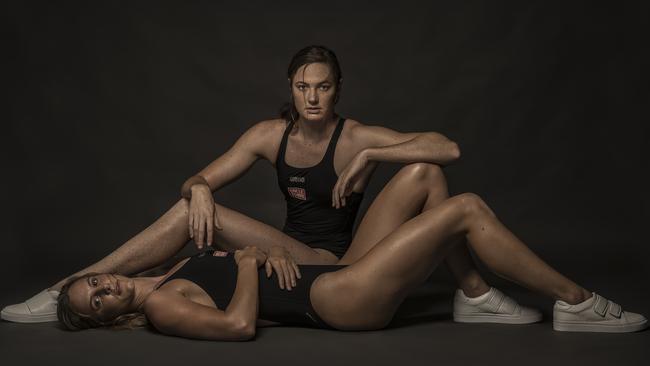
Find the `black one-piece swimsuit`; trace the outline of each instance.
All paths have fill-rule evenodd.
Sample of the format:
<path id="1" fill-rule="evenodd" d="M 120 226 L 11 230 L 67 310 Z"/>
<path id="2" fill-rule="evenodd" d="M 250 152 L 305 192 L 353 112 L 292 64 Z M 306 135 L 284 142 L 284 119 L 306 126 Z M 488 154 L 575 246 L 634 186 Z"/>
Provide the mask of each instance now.
<path id="1" fill-rule="evenodd" d="M 290 122 L 284 132 L 276 160 L 276 166 L 279 189 L 284 193 L 287 206 L 287 217 L 282 231 L 297 240 L 313 248 L 320 248 L 328 250 L 340 258 L 345 254 L 352 240 L 352 229 L 364 194 L 360 192 L 352 192 L 350 196 L 346 197 L 346 205 L 337 209 L 332 206 L 332 191 L 338 179 L 334 166 L 334 156 L 338 140 L 343 129 L 346 119 L 342 117 L 338 121 L 323 158 L 318 164 L 307 168 L 299 168 L 288 165 L 285 160 L 288 137 L 294 122 Z"/>
<path id="2" fill-rule="evenodd" d="M 299 265 L 302 279 L 297 279 L 295 287 L 290 291 L 280 289 L 275 271 L 272 276 L 267 278 L 263 267 L 258 270 L 259 277 L 259 319 L 293 325 L 333 329 L 319 317 L 313 308 L 310 299 L 310 287 L 320 274 L 335 271 L 345 267 L 344 265 Z M 224 257 L 213 256 L 210 250 L 193 256 L 180 268 L 165 280 L 161 285 L 173 279 L 180 278 L 194 282 L 208 293 L 219 309 L 225 310 L 231 299 L 236 287 L 238 268 L 231 253 Z"/>

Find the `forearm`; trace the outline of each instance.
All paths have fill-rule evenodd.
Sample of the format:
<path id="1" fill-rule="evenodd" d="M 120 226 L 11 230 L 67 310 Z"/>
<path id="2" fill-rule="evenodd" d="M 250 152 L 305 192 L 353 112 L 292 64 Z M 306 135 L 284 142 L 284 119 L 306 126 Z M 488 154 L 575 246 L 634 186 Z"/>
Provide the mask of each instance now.
<path id="1" fill-rule="evenodd" d="M 424 134 L 402 143 L 387 146 L 366 148 L 362 152 L 369 161 L 403 163 L 427 162 L 442 165 L 446 165 L 459 158 L 460 152 L 456 143 L 438 134 Z"/>
<path id="2" fill-rule="evenodd" d="M 258 314 L 258 306 L 259 300 L 258 289 L 259 285 L 258 280 L 258 268 L 255 260 L 248 260 L 242 259 L 239 263 L 236 287 L 230 302 L 225 311 L 226 315 L 237 321 L 254 327 Z"/>
<path id="3" fill-rule="evenodd" d="M 199 184 L 200 185 L 204 185 L 210 188 L 208 183 L 205 178 L 199 175 L 194 175 L 186 180 L 183 184 L 181 188 L 181 195 L 182 197 L 187 199 L 191 199 L 192 193 L 192 186 Z"/>

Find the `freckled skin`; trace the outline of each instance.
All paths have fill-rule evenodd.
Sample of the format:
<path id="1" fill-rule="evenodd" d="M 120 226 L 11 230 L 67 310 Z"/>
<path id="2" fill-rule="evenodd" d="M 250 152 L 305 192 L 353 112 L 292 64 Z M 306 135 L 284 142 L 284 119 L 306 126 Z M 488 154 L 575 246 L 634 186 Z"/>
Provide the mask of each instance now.
<path id="1" fill-rule="evenodd" d="M 291 87 L 292 98 L 296 109 L 300 115 L 300 122 L 304 123 L 308 123 L 312 126 L 316 127 L 315 122 L 331 121 L 333 119 L 335 102 L 336 88 L 336 83 L 328 65 L 323 63 L 314 63 L 301 66 L 294 76 L 293 81 L 289 80 Z M 309 107 L 318 107 L 322 110 L 311 112 L 307 109 Z"/>
<path id="2" fill-rule="evenodd" d="M 134 279 L 120 275 L 102 274 L 98 274 L 77 281 L 69 288 L 70 304 L 73 309 L 81 314 L 94 316 L 101 320 L 112 319 L 118 315 L 126 313 L 137 308 L 137 306 L 134 302 L 136 293 L 136 285 Z"/>
<path id="3" fill-rule="evenodd" d="M 373 202 L 359 226 L 349 250 L 341 261 L 350 265 L 344 270 L 319 277 L 312 288 L 311 298 L 319 314 L 329 323 L 342 329 L 372 329 L 380 327 L 391 318 L 395 308 L 401 301 L 404 289 L 422 281 L 445 256 L 451 257 L 455 246 L 461 252 L 456 260 L 448 263 L 466 294 L 477 297 L 488 288 L 477 273 L 464 243 L 456 239 L 464 234 L 478 256 L 493 270 L 550 296 L 574 303 L 585 291 L 552 269 L 533 254 L 495 218 L 481 201 L 470 195 L 449 197 L 444 178 L 437 165 L 424 163 L 408 164 L 390 181 Z M 106 258 L 83 271 L 119 271 L 123 273 L 135 273 L 158 264 L 176 253 L 188 240 L 188 200 L 182 199 L 157 221 Z M 299 114 L 295 124 L 300 132 L 300 141 L 309 147 L 315 141 L 323 141 L 334 121 L 335 83 L 326 64 L 314 63 L 300 68 L 290 83 L 292 99 Z M 271 227 L 219 204 L 215 204 L 222 229 L 215 234 L 217 241 L 228 243 L 230 251 L 254 243 L 266 249 L 276 246 L 286 247 L 299 263 L 336 263 L 337 259 L 328 251 L 315 250 Z M 133 296 L 128 300 L 106 292 L 101 310 L 91 309 L 89 304 L 91 285 L 77 284 L 71 290 L 75 308 L 106 319 L 137 309 L 147 286 L 133 279 Z M 230 160 L 221 157 L 203 171 L 216 189 L 243 173 L 250 165 L 226 163 Z M 264 145 L 269 146 L 271 137 L 277 144 L 282 133 L 283 121 L 272 121 L 264 137 Z M 251 165 L 254 160 L 246 161 L 241 156 L 253 155 L 251 151 L 241 152 L 232 149 L 229 154 Z M 395 133 L 401 139 L 393 144 L 406 148 L 413 137 Z M 276 157 L 277 145 L 274 151 L 255 151 L 270 161 Z M 99 281 L 110 288 L 111 276 L 105 275 Z M 338 164 L 341 171 L 353 156 Z M 466 285 L 468 276 L 480 285 Z M 309 112 L 307 107 L 320 107 L 319 111 Z M 341 140 L 348 138 L 343 131 Z"/>

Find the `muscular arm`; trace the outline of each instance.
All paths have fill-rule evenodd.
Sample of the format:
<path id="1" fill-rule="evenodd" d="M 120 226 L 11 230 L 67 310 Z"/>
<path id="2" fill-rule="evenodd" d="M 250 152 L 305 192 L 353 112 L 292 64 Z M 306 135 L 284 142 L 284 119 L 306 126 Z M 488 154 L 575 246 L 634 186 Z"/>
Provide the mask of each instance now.
<path id="1" fill-rule="evenodd" d="M 176 290 L 160 290 L 151 294 L 147 300 L 144 307 L 145 313 L 154 327 L 165 334 L 197 339 L 239 341 L 252 339 L 255 335 L 256 320 L 258 315 L 258 268 L 254 258 L 246 258 L 239 261 L 236 289 L 226 311 L 194 302 Z"/>
<path id="2" fill-rule="evenodd" d="M 435 132 L 409 133 L 402 133 L 383 127 L 358 124 L 352 130 L 355 141 L 360 141 L 366 147 L 361 151 L 369 161 L 382 162 L 410 163 L 419 162 L 427 162 L 442 165 L 447 165 L 460 157 L 460 151 L 458 145 L 443 135 Z"/>
<path id="3" fill-rule="evenodd" d="M 269 134 L 273 129 L 275 125 L 275 121 L 270 120 L 257 123 L 242 134 L 232 147 L 195 175 L 186 180 L 181 189 L 181 195 L 186 198 L 191 198 L 191 186 L 198 184 L 206 184 L 213 192 L 237 179 L 250 169 L 255 162 L 259 159 L 267 156 L 269 147 L 268 140 Z"/>

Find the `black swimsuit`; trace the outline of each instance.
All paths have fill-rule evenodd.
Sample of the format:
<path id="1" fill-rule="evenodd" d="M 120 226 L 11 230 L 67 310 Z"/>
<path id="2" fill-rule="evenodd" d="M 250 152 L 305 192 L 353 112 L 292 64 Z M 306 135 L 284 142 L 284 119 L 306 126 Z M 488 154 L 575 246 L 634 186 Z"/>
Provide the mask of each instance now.
<path id="1" fill-rule="evenodd" d="M 259 269 L 259 319 L 293 325 L 333 329 L 319 317 L 313 308 L 310 299 L 310 293 L 311 285 L 320 274 L 336 271 L 346 266 L 340 265 L 299 265 L 302 278 L 296 280 L 296 286 L 290 291 L 280 289 L 275 271 L 268 279 L 263 268 Z M 192 256 L 184 265 L 159 285 L 176 278 L 181 278 L 192 281 L 208 293 L 219 309 L 225 310 L 231 299 L 236 287 L 238 269 L 232 254 L 222 257 L 214 257 L 211 251 Z"/>
<path id="2" fill-rule="evenodd" d="M 330 251 L 340 258 L 347 250 L 352 239 L 352 230 L 359 207 L 363 197 L 363 193 L 353 192 L 346 199 L 346 205 L 338 209 L 332 207 L 332 191 L 338 179 L 334 167 L 333 159 L 337 143 L 346 119 L 340 117 L 323 158 L 317 165 L 307 168 L 298 168 L 287 165 L 285 159 L 288 136 L 293 126 L 293 121 L 286 127 L 276 159 L 276 167 L 279 186 L 285 197 L 287 204 L 287 216 L 283 231 L 288 235 L 314 248 L 322 248 Z"/>

